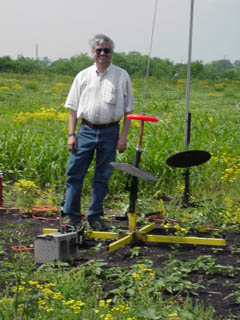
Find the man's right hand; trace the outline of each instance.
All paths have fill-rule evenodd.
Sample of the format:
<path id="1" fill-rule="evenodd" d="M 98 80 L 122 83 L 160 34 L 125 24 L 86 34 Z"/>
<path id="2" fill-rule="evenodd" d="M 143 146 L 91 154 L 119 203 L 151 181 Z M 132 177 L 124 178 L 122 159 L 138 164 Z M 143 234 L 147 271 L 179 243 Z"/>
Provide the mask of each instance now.
<path id="1" fill-rule="evenodd" d="M 75 136 L 71 136 L 69 137 L 68 138 L 67 143 L 67 147 L 69 151 L 74 152 L 77 150 L 77 141 Z"/>

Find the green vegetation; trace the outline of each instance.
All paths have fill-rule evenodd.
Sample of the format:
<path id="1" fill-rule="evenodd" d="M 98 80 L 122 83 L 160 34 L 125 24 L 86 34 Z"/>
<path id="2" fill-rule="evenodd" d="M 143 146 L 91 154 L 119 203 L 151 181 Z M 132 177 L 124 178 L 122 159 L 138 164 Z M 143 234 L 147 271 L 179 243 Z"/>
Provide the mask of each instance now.
<path id="1" fill-rule="evenodd" d="M 206 310 L 200 303 L 193 306 L 190 299 L 186 298 L 181 303 L 177 303 L 177 298 L 180 293 L 186 292 L 194 294 L 199 285 L 185 279 L 186 271 L 181 275 L 181 269 L 177 270 L 178 260 L 172 259 L 168 266 L 170 272 L 165 275 L 157 275 L 149 262 L 140 263 L 130 268 L 104 268 L 104 261 L 93 260 L 76 268 L 71 269 L 68 263 L 50 263 L 40 266 L 36 272 L 33 267 L 31 257 L 25 253 L 21 253 L 10 261 L 5 260 L 2 265 L 5 273 L 1 279 L 8 280 L 7 285 L 0 297 L 0 318 L 4 320 L 11 319 L 30 319 L 34 320 L 41 319 L 52 319 L 56 320 L 66 318 L 73 320 L 78 319 L 95 320 L 99 319 L 112 320 L 148 320 L 152 319 L 175 320 L 183 319 L 190 320 L 218 320 L 218 317 L 213 317 L 213 309 L 209 306 Z M 103 285 L 109 281 L 113 281 L 115 289 L 107 292 L 103 292 Z M 174 294 L 176 298 L 163 299 L 164 290 Z M 191 261 L 188 265 L 188 272 L 191 272 Z M 196 263 L 192 263 L 195 269 L 199 267 Z"/>
<path id="2" fill-rule="evenodd" d="M 93 59 L 86 54 L 82 54 L 66 59 L 59 59 L 55 61 L 50 61 L 47 57 L 37 60 L 20 56 L 15 61 L 8 56 L 0 57 L 0 72 L 8 72 L 25 74 L 26 73 L 62 74 L 74 76 L 80 71 L 93 63 Z M 233 63 L 225 59 L 221 59 L 204 65 L 202 61 L 193 61 L 191 65 L 191 77 L 195 79 L 209 79 L 216 80 L 223 79 L 240 80 L 240 62 L 238 59 Z M 157 57 L 153 57 L 150 64 L 149 75 L 157 79 L 171 79 L 176 78 L 181 79 L 186 78 L 187 68 L 186 63 L 174 63 L 168 59 L 161 59 Z M 120 53 L 116 52 L 113 56 L 113 63 L 127 70 L 131 77 L 144 77 L 146 73 L 148 58 L 148 56 L 142 55 L 138 52 Z"/>
<path id="3" fill-rule="evenodd" d="M 139 181 L 139 211 L 144 212 L 150 208 L 167 212 L 167 218 L 180 218 L 194 223 L 207 224 L 209 220 L 216 226 L 234 224 L 239 225 L 239 210 L 238 201 L 239 189 L 240 159 L 238 148 L 240 141 L 240 136 L 238 131 L 239 115 L 239 93 L 240 81 L 236 80 L 213 81 L 199 80 L 194 80 L 191 85 L 190 110 L 192 117 L 190 149 L 205 150 L 211 153 L 211 159 L 207 163 L 190 169 L 190 187 L 191 201 L 201 201 L 207 204 L 199 209 L 191 208 L 189 213 L 184 217 L 180 209 L 171 209 L 182 198 L 184 186 L 183 169 L 171 168 L 166 164 L 166 160 L 172 155 L 184 150 L 185 86 L 185 80 L 162 81 L 150 78 L 148 84 L 149 88 L 146 100 L 143 99 L 144 79 L 133 78 L 136 106 L 135 113 L 145 113 L 160 118 L 158 123 L 146 123 L 143 138 L 143 153 L 141 159 L 140 167 L 156 176 L 160 180 L 156 183 Z M 64 107 L 64 102 L 72 81 L 71 76 L 0 74 L 0 169 L 13 175 L 17 180 L 21 179 L 33 182 L 39 190 L 48 191 L 48 196 L 32 191 L 33 196 L 40 198 L 47 203 L 59 204 L 64 194 L 65 170 L 69 154 L 66 147 L 66 139 L 68 128 L 68 111 Z M 133 163 L 139 132 L 139 121 L 132 121 L 129 137 L 129 144 L 126 152 L 118 155 L 117 161 L 122 162 Z M 115 169 L 110 185 L 110 195 L 121 195 L 125 194 L 126 175 Z M 4 201 L 11 201 L 12 194 L 16 194 L 16 188 L 8 177 L 4 175 Z M 84 200 L 88 201 L 92 175 L 94 170 L 92 165 L 86 178 L 84 190 Z M 158 200 L 164 195 L 171 199 L 167 209 Z M 147 198 L 152 199 L 152 204 L 143 200 Z M 122 201 L 118 210 L 122 211 Z M 229 218 L 227 213 L 233 212 Z"/>

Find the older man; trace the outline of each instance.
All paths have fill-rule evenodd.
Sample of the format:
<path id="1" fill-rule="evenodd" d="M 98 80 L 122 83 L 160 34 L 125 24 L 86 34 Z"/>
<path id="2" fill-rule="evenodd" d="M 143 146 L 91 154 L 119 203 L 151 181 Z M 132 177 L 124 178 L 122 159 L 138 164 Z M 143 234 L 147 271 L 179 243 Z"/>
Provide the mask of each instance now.
<path id="1" fill-rule="evenodd" d="M 87 219 L 90 227 L 96 230 L 106 230 L 106 225 L 101 218 L 104 214 L 103 207 L 103 201 L 107 193 L 109 180 L 112 173 L 112 169 L 110 162 L 115 161 L 116 155 L 116 150 L 123 153 L 126 148 L 128 131 L 130 126 L 130 120 L 126 118 L 126 114 L 131 113 L 134 108 L 134 101 L 130 77 L 126 71 L 112 64 L 111 62 L 114 46 L 113 42 L 109 37 L 99 34 L 89 41 L 95 63 L 91 66 L 78 73 L 74 80 L 66 101 L 65 106 L 70 109 L 69 122 L 69 131 L 67 145 L 69 151 L 71 152 L 67 168 L 66 193 L 66 199 L 64 207 L 64 211 L 68 218 L 68 223 L 74 226 L 81 225 L 81 194 L 84 177 L 96 151 L 96 157 L 95 172 L 92 183 L 92 192 L 90 206 L 87 215 Z M 119 135 L 119 122 L 121 118 L 124 118 L 122 129 Z M 81 126 L 75 135 L 77 120 L 81 120 Z"/>

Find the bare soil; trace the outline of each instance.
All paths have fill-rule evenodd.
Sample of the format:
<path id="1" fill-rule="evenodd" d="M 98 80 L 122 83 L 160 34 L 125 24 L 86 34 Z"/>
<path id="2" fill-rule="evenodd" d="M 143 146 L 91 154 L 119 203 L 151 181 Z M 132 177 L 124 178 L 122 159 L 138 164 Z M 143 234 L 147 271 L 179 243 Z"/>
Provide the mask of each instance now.
<path id="1" fill-rule="evenodd" d="M 220 250 L 214 250 L 213 246 L 193 245 L 177 245 L 177 248 L 171 244 L 155 243 L 138 243 L 137 246 L 141 247 L 138 257 L 131 256 L 130 251 L 131 245 L 125 246 L 110 254 L 106 250 L 106 240 L 100 250 L 93 252 L 90 249 L 95 247 L 101 241 L 86 239 L 83 244 L 81 250 L 81 257 L 74 265 L 82 264 L 93 259 L 104 259 L 107 263 L 107 267 L 119 266 L 128 267 L 137 263 L 140 256 L 153 261 L 153 267 L 160 270 L 164 270 L 164 261 L 169 258 L 169 254 L 175 252 L 175 257 L 183 261 L 187 261 L 195 259 L 200 256 L 209 255 L 216 259 L 216 263 L 225 266 L 239 267 L 239 253 L 237 249 L 235 252 L 231 248 L 240 248 L 240 237 L 239 233 L 229 232 L 224 235 L 227 245 Z M 206 274 L 200 270 L 189 274 L 189 280 L 203 285 L 205 288 L 198 291 L 198 296 L 192 296 L 193 301 L 202 301 L 206 307 L 210 304 L 215 308 L 215 315 L 225 319 L 231 314 L 233 319 L 240 319 L 240 304 L 236 302 L 235 296 L 225 300 L 223 299 L 233 292 L 237 289 L 233 286 L 240 283 L 240 273 L 236 272 L 231 276 L 222 272 L 211 274 Z M 34 244 L 34 240 L 36 236 L 42 233 L 42 228 L 59 228 L 59 222 L 54 220 L 47 220 L 37 219 L 30 216 L 25 217 L 17 212 L 12 212 L 8 213 L 2 209 L 0 212 L 0 231 L 9 231 L 12 233 L 13 245 L 19 246 L 19 230 L 24 234 L 25 243 L 20 243 L 28 247 Z M 12 248 L 6 240 L 4 249 L 9 257 L 12 255 Z M 104 290 L 113 289 L 113 284 L 106 281 Z M 0 240 L 3 244 L 5 233 L 0 232 Z M 122 224 L 126 223 L 113 220 L 111 223 Z M 0 256 L 0 263 L 5 256 Z M 201 234 L 202 238 L 206 235 Z M 169 296 L 168 292 L 165 296 Z"/>

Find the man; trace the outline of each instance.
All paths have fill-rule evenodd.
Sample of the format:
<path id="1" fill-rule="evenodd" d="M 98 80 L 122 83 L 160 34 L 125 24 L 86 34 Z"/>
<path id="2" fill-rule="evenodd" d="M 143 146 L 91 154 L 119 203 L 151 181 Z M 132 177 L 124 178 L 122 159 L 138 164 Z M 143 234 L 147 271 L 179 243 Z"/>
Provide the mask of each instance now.
<path id="1" fill-rule="evenodd" d="M 134 103 L 132 87 L 130 78 L 127 72 L 111 63 L 114 46 L 113 41 L 108 37 L 99 33 L 89 42 L 91 47 L 93 57 L 95 61 L 94 65 L 81 71 L 75 78 L 64 106 L 70 109 L 69 122 L 69 131 L 67 145 L 69 151 L 71 152 L 67 168 L 66 193 L 66 199 L 64 207 L 64 212 L 68 217 L 68 223 L 74 226 L 81 225 L 81 193 L 84 177 L 96 151 L 96 163 L 95 172 L 92 183 L 92 192 L 90 206 L 86 217 L 91 228 L 98 230 L 106 230 L 106 226 L 103 220 L 101 219 L 104 213 L 103 208 L 103 202 L 108 190 L 108 183 L 113 169 L 110 163 L 115 161 L 117 148 L 121 154 L 126 149 L 128 132 L 130 125 L 130 120 L 126 118 L 127 114 L 132 112 L 134 108 Z M 124 116 L 123 126 L 119 137 L 119 120 Z M 76 125 L 78 119 L 82 120 L 77 135 L 75 135 Z"/>

